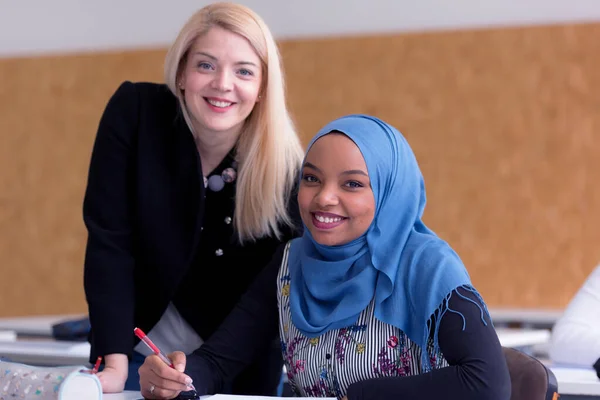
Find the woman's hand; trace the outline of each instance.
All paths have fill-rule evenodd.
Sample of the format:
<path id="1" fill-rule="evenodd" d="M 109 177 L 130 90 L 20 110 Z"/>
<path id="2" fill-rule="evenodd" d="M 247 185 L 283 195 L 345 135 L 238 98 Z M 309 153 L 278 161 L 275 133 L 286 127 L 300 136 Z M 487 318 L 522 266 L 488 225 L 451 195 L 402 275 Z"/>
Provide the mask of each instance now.
<path id="1" fill-rule="evenodd" d="M 123 392 L 128 375 L 128 357 L 124 354 L 109 354 L 104 357 L 105 366 L 102 371 L 98 372 L 97 376 L 99 379 L 104 393 L 114 393 Z"/>
<path id="2" fill-rule="evenodd" d="M 186 355 L 182 352 L 174 352 L 168 356 L 174 365 L 174 369 L 167 365 L 156 355 L 151 355 L 147 357 L 142 365 L 139 369 L 141 394 L 148 399 L 171 399 L 177 397 L 181 391 L 187 391 L 191 390 L 192 379 L 184 373 L 186 364 Z"/>

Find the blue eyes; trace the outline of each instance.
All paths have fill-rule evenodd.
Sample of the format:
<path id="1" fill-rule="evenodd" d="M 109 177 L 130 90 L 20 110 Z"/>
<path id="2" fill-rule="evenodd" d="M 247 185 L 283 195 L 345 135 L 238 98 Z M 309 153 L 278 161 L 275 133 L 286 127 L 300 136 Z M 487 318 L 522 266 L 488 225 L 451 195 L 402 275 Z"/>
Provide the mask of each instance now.
<path id="1" fill-rule="evenodd" d="M 201 62 L 196 65 L 198 69 L 207 71 L 216 69 L 209 63 L 205 62 Z M 252 71 L 245 68 L 242 68 L 235 72 L 238 74 L 244 77 L 250 77 L 255 75 Z"/>

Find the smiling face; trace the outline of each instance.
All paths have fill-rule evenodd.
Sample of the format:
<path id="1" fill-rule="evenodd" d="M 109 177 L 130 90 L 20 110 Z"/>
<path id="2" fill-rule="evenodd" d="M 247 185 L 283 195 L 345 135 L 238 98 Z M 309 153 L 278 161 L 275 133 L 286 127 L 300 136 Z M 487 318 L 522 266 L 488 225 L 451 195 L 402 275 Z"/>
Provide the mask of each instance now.
<path id="1" fill-rule="evenodd" d="M 215 25 L 205 34 L 199 37 L 190 48 L 180 79 L 180 86 L 183 90 L 186 104 L 195 130 L 198 134 L 227 132 L 238 135 L 245 120 L 249 116 L 258 100 L 262 78 L 262 68 L 260 59 L 254 49 L 244 37 Z"/>
<path id="2" fill-rule="evenodd" d="M 343 134 L 334 132 L 323 136 L 316 141 L 308 151 L 302 172 L 302 180 L 299 187 L 298 200 L 302 220 L 317 243 L 324 245 L 333 246 L 345 244 L 359 237 L 366 232 L 374 218 L 375 210 L 375 201 L 365 161 L 360 150 L 353 141 Z"/>

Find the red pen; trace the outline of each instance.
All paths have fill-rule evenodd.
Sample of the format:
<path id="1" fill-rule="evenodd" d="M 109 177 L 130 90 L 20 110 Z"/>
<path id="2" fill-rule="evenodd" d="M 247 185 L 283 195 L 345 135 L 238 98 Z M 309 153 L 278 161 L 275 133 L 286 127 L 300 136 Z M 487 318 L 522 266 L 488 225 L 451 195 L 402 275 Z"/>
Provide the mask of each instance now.
<path id="1" fill-rule="evenodd" d="M 98 372 L 102 359 L 102 356 L 99 356 L 97 359 L 95 364 L 92 370 L 92 374 L 93 372 L 94 374 Z"/>
<path id="2" fill-rule="evenodd" d="M 142 330 L 136 327 L 134 330 L 134 334 L 142 341 L 164 362 L 172 368 L 174 368 L 174 366 L 170 360 L 166 356 L 146 335 Z"/>
<path id="3" fill-rule="evenodd" d="M 134 330 L 134 334 L 142 341 L 164 362 L 172 368 L 175 368 L 173 364 L 169 359 L 147 336 L 142 330 L 136 327 Z M 195 387 L 191 384 L 189 385 L 195 392 Z"/>

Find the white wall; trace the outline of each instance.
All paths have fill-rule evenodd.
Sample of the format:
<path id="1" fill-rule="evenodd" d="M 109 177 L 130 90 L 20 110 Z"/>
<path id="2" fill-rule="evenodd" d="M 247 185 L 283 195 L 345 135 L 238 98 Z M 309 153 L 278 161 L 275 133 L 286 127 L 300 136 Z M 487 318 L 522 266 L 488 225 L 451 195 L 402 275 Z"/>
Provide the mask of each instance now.
<path id="1" fill-rule="evenodd" d="M 600 22 L 600 0 L 238 0 L 252 8 L 264 18 L 278 38 L 317 36 L 340 34 L 372 33 L 508 25 L 525 25 L 570 22 Z M 182 24 L 196 10 L 211 1 L 184 0 L 0 0 L 0 56 L 12 56 L 119 48 L 165 46 L 174 38 Z"/>

